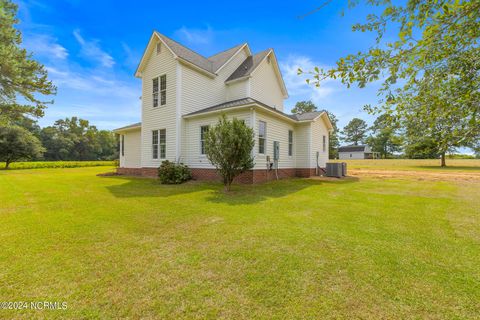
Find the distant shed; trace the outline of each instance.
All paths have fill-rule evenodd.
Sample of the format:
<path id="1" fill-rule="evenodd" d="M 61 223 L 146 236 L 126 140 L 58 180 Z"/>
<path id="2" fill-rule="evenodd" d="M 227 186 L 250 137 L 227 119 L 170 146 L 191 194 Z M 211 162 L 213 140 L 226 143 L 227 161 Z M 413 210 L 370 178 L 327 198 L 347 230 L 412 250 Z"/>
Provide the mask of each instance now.
<path id="1" fill-rule="evenodd" d="M 371 146 L 365 145 L 347 145 L 349 146 L 345 146 L 339 147 L 338 151 L 339 155 L 339 159 L 347 160 L 348 159 L 374 159 L 378 158 L 378 152 L 373 152 L 370 147 Z"/>

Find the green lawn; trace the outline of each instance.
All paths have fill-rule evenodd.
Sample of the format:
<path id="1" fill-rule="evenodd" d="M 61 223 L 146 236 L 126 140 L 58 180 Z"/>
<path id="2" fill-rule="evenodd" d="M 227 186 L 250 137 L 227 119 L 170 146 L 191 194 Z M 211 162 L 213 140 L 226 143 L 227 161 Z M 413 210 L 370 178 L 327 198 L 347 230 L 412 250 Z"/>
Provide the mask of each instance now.
<path id="1" fill-rule="evenodd" d="M 14 162 L 10 164 L 9 170 L 27 169 L 48 168 L 73 168 L 84 167 L 107 166 L 113 166 L 115 165 L 114 161 L 31 161 L 27 162 Z M 0 170 L 5 168 L 5 163 L 0 161 Z"/>
<path id="2" fill-rule="evenodd" d="M 467 319 L 478 318 L 480 313 L 480 181 L 420 181 L 407 178 L 387 179 L 361 177 L 338 180 L 295 179 L 252 186 L 234 186 L 232 194 L 224 194 L 220 185 L 194 182 L 179 186 L 164 186 L 152 179 L 95 176 L 113 168 L 96 167 L 90 168 L 21 170 L 0 171 L 0 301 L 65 301 L 69 305 L 67 311 L 0 310 L 0 318 L 158 318 L 293 319 L 357 318 L 368 319 Z"/>

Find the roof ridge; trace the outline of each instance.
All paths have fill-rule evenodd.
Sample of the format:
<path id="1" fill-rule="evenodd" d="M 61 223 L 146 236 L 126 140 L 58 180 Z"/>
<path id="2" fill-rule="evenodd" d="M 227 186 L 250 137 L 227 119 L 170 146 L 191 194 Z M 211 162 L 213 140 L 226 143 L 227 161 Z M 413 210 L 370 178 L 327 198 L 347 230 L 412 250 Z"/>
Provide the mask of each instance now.
<path id="1" fill-rule="evenodd" d="M 226 52 L 233 49 L 247 44 L 248 46 L 248 43 L 246 42 L 244 42 L 229 48 L 216 53 L 208 57 L 207 59 L 210 60 L 211 58 Z"/>

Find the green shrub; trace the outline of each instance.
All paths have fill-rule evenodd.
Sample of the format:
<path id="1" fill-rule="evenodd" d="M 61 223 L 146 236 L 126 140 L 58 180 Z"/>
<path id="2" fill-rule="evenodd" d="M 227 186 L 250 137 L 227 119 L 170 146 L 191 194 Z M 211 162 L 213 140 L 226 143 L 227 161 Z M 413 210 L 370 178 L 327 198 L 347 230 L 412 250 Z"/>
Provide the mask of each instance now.
<path id="1" fill-rule="evenodd" d="M 162 184 L 180 184 L 189 180 L 192 178 L 191 171 L 187 166 L 182 163 L 177 164 L 166 160 L 162 162 L 162 163 L 158 170 L 158 175 Z"/>

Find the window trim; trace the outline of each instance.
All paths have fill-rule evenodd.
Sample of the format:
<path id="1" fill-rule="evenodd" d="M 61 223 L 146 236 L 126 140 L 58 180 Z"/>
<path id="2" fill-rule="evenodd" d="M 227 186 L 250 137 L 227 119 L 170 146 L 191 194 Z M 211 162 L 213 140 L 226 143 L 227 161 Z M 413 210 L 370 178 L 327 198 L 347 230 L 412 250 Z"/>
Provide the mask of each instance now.
<path id="1" fill-rule="evenodd" d="M 152 159 L 154 160 L 158 160 L 159 158 L 159 130 L 152 130 Z M 156 143 L 155 141 L 156 139 Z"/>
<path id="2" fill-rule="evenodd" d="M 324 152 L 326 152 L 326 140 L 327 142 L 326 137 L 326 135 L 323 135 L 322 146 L 323 153 Z"/>
<path id="3" fill-rule="evenodd" d="M 205 140 L 203 128 L 207 128 L 205 132 L 207 132 L 209 129 L 210 125 L 201 125 L 200 128 L 200 154 L 201 156 L 205 156 Z"/>
<path id="4" fill-rule="evenodd" d="M 294 139 L 293 134 L 294 136 L 293 130 L 288 130 L 288 156 L 292 157 L 293 155 L 293 151 Z"/>
<path id="5" fill-rule="evenodd" d="M 153 108 L 156 108 L 160 106 L 165 106 L 167 103 L 167 75 L 168 74 L 164 73 L 152 79 L 152 104 Z M 157 82 L 157 86 L 155 88 L 155 81 Z M 162 90 L 162 87 L 162 83 L 164 83 L 164 86 Z M 162 78 L 164 78 L 164 82 L 162 82 Z"/>
<path id="6" fill-rule="evenodd" d="M 159 132 L 158 137 L 159 135 L 159 159 L 163 159 L 162 160 L 166 159 L 166 129 L 159 129 L 158 132 Z M 162 140 L 162 130 L 163 132 L 163 143 Z M 163 150 L 163 158 L 162 155 L 162 148 Z"/>
<path id="7" fill-rule="evenodd" d="M 124 150 L 125 143 L 124 145 L 125 136 L 123 133 L 121 136 L 121 155 L 123 158 L 124 154 L 124 153 L 125 148 Z"/>
<path id="8" fill-rule="evenodd" d="M 259 120 L 258 125 L 258 153 L 263 155 L 266 154 L 267 138 L 267 125 L 266 121 Z M 261 133 L 260 126 L 262 122 L 264 125 L 264 133 L 262 137 Z M 260 142 L 262 138 L 263 142 L 263 149 L 262 151 L 260 150 L 261 146 Z"/>

